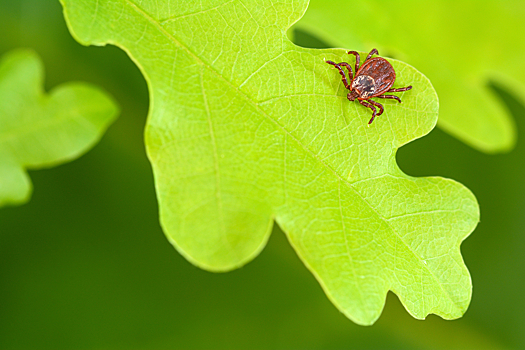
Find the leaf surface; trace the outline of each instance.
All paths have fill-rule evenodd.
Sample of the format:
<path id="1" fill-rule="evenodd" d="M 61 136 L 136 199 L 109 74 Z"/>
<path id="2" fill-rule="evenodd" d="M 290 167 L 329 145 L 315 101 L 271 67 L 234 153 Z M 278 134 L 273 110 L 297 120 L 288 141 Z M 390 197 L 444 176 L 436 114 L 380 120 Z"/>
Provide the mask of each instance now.
<path id="1" fill-rule="evenodd" d="M 20 204 L 28 200 L 31 192 L 31 184 L 26 169 L 35 169 L 54 166 L 79 157 L 96 143 L 110 123 L 116 118 L 118 108 L 108 96 L 96 87 L 83 83 L 68 83 L 55 88 L 48 96 L 42 91 L 43 77 L 43 69 L 41 61 L 31 50 L 15 50 L 5 55 L 0 62 L 0 206 L 7 204 Z"/>
<path id="2" fill-rule="evenodd" d="M 380 316 L 388 290 L 394 290 L 414 317 L 423 318 L 430 312 L 452 319 L 461 316 L 470 301 L 471 281 L 459 251 L 459 244 L 474 228 L 478 220 L 478 208 L 474 196 L 461 184 L 442 178 L 411 178 L 400 171 L 395 161 L 396 148 L 429 132 L 437 121 L 438 99 L 428 79 L 411 66 L 399 61 L 390 60 L 399 76 L 395 86 L 413 85 L 414 89 L 401 95 L 403 104 L 385 100 L 386 112 L 369 127 L 370 111 L 358 104 L 348 102 L 339 74 L 325 60 L 340 61 L 347 56 L 343 50 L 314 50 L 297 47 L 287 39 L 285 32 L 306 11 L 306 1 L 208 1 L 186 3 L 124 0 L 97 2 L 74 0 L 62 0 L 72 35 L 81 43 L 96 45 L 114 44 L 124 49 L 140 68 L 149 85 L 151 106 L 146 129 L 146 147 L 153 167 L 163 229 L 177 250 L 196 266 L 212 271 L 227 271 L 240 267 L 255 257 L 265 245 L 275 220 L 282 227 L 299 256 L 316 277 L 330 299 L 346 315 L 359 324 L 371 324 Z"/>
<path id="3" fill-rule="evenodd" d="M 489 86 L 491 81 L 507 88 L 525 103 L 525 72 L 523 68 L 525 45 L 522 35 L 525 31 L 525 8 L 520 0 L 500 1 L 491 0 L 481 3 L 473 0 L 443 1 L 423 1 L 412 0 L 389 2 L 378 0 L 355 2 L 340 0 L 330 1 L 329 5 L 323 0 L 312 0 L 306 14 L 296 25 L 318 36 L 331 44 L 356 50 L 369 50 L 373 47 L 409 62 L 429 77 L 437 91 L 440 99 L 439 127 L 478 150 L 490 153 L 508 151 L 514 147 L 516 140 L 516 127 L 506 107 Z"/>

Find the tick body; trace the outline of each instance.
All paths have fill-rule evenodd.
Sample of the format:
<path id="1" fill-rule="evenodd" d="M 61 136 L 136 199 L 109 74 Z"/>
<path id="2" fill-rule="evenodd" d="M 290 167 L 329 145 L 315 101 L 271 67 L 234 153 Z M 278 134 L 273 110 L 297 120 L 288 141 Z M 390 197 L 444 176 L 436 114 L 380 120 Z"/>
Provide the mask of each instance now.
<path id="1" fill-rule="evenodd" d="M 372 110 L 372 117 L 368 123 L 371 124 L 375 118 L 384 112 L 383 106 L 377 102 L 370 99 L 374 97 L 388 99 L 394 99 L 401 103 L 400 97 L 393 95 L 384 95 L 388 92 L 399 92 L 411 90 L 412 86 L 401 88 L 392 88 L 396 78 L 396 74 L 391 64 L 383 58 L 379 57 L 372 58 L 373 54 L 378 54 L 377 50 L 373 48 L 360 68 L 360 55 L 355 51 L 349 51 L 348 54 L 352 54 L 356 57 L 355 68 L 355 78 L 351 65 L 345 62 L 337 63 L 330 61 L 325 62 L 337 68 L 342 77 L 342 81 L 346 89 L 350 91 L 347 95 L 347 99 L 351 101 L 358 100 L 359 103 Z M 350 82 L 348 82 L 345 72 L 342 67 L 346 68 L 348 72 Z M 379 107 L 379 112 L 375 108 Z"/>

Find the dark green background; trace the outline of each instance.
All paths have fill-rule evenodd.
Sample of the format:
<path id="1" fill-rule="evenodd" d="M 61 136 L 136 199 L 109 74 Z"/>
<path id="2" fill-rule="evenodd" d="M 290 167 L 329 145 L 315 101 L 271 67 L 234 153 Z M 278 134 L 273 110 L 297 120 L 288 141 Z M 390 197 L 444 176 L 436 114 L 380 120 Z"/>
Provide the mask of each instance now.
<path id="1" fill-rule="evenodd" d="M 224 274 L 209 273 L 193 266 L 178 254 L 165 238 L 160 228 L 151 170 L 144 151 L 143 130 L 148 109 L 148 89 L 139 71 L 123 52 L 114 47 L 82 47 L 69 36 L 58 0 L 0 0 L 0 54 L 19 47 L 32 47 L 43 59 L 46 70 L 46 90 L 68 81 L 80 80 L 98 84 L 112 94 L 121 105 L 122 115 L 93 150 L 74 162 L 48 170 L 30 171 L 35 193 L 27 205 L 0 209 L 0 349 L 379 349 L 525 349 L 525 297 L 525 268 L 525 145 L 519 138 L 516 149 L 507 154 L 489 156 L 473 150 L 439 130 L 402 148 L 397 157 L 401 168 L 410 175 L 450 177 L 463 183 L 475 193 L 481 206 L 481 224 L 462 246 L 463 256 L 472 274 L 474 289 L 471 307 L 462 319 L 448 322 L 432 315 L 425 321 L 414 320 L 403 308 L 395 295 L 389 294 L 383 315 L 373 327 L 360 327 L 348 320 L 330 303 L 313 277 L 302 264 L 279 229 L 275 228 L 268 245 L 255 260 L 239 270 Z M 519 136 L 525 127 L 525 109 L 502 88 L 492 87 L 507 104 L 517 123 Z M 319 47 L 306 33 L 296 33 L 296 41 L 304 46 Z"/>

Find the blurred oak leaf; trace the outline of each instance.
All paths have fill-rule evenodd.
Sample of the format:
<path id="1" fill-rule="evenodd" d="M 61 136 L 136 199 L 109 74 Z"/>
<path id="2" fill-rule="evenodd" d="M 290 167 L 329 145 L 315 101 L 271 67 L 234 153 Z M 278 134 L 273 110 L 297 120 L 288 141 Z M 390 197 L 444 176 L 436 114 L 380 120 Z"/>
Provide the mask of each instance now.
<path id="1" fill-rule="evenodd" d="M 11 204 L 21 204 L 29 199 L 31 192 L 31 182 L 25 169 L 36 169 L 54 166 L 75 159 L 92 147 L 100 138 L 110 123 L 116 118 L 118 109 L 114 102 L 101 90 L 86 83 L 67 83 L 56 88 L 47 96 L 43 91 L 43 69 L 41 61 L 34 52 L 27 50 L 15 50 L 6 54 L 0 61 L 0 205 Z"/>

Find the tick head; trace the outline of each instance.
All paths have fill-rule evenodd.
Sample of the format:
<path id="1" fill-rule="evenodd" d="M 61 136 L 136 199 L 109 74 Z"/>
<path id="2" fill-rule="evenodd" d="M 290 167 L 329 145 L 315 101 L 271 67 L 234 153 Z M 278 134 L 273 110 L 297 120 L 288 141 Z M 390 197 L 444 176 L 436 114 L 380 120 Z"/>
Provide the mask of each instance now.
<path id="1" fill-rule="evenodd" d="M 351 92 L 347 94 L 347 99 L 351 101 L 353 101 L 359 97 L 357 92 L 355 91 L 357 90 L 355 90 L 351 91 Z"/>

